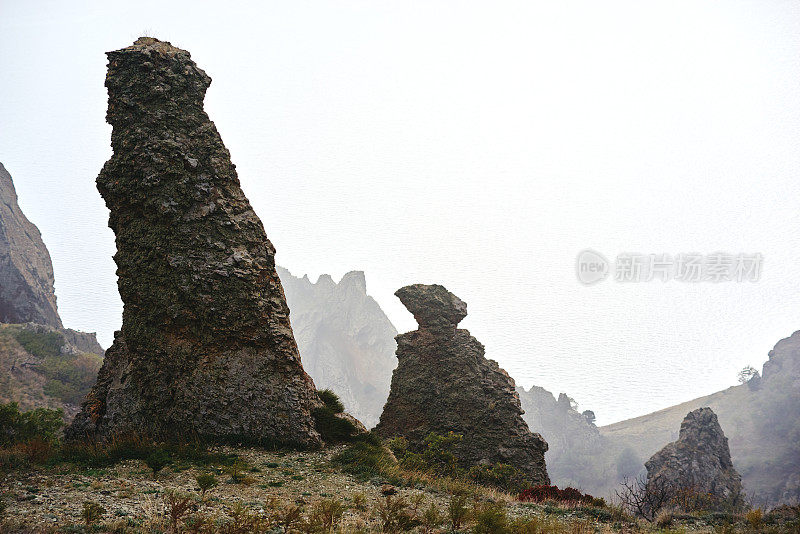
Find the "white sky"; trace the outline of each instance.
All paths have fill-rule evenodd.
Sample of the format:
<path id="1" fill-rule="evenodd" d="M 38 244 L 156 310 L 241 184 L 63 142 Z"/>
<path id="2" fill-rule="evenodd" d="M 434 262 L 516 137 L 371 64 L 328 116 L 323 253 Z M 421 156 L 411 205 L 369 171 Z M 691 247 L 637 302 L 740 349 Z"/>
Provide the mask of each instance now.
<path id="1" fill-rule="evenodd" d="M 0 0 L 0 158 L 15 180 L 23 210 L 40 229 L 53 257 L 60 311 L 67 326 L 97 332 L 106 346 L 120 323 L 121 304 L 116 291 L 113 236 L 94 179 L 110 153 L 110 127 L 105 122 L 105 51 L 125 47 L 144 32 L 187 49 L 213 80 L 205 103 L 236 163 L 242 184 L 278 251 L 278 262 L 299 276 L 365 270 L 369 289 L 401 331 L 414 328 L 414 321 L 391 293 L 409 282 L 441 283 L 469 303 L 470 316 L 463 322 L 520 384 L 568 392 L 605 423 L 638 415 L 730 386 L 744 364 L 760 365 L 775 342 L 800 328 L 800 219 L 800 3 L 793 1 L 708 1 L 394 2 L 58 2 Z M 761 282 L 747 284 L 613 283 L 584 287 L 574 278 L 574 256 L 587 247 L 613 258 L 619 253 L 760 252 L 766 258 Z"/>

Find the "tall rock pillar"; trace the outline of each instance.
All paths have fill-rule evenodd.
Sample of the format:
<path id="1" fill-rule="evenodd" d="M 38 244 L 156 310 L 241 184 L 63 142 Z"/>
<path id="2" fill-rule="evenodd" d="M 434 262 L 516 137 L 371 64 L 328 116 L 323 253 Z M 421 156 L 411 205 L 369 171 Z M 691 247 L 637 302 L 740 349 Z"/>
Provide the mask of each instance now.
<path id="1" fill-rule="evenodd" d="M 275 266 L 273 246 L 240 187 L 235 168 L 217 130 L 203 109 L 204 95 L 212 80 L 192 61 L 188 52 L 153 38 L 140 38 L 132 46 L 110 53 L 106 85 L 109 95 L 107 120 L 112 126 L 113 155 L 97 177 L 97 186 L 110 211 L 109 225 L 116 235 L 119 288 L 124 305 L 123 324 L 108 352 L 96 384 L 66 435 L 73 438 L 89 434 L 107 436 L 121 431 L 180 437 L 191 435 L 215 439 L 234 439 L 308 447 L 321 444 L 311 413 L 319 404 L 313 382 L 303 370 L 289 320 L 289 311 Z"/>

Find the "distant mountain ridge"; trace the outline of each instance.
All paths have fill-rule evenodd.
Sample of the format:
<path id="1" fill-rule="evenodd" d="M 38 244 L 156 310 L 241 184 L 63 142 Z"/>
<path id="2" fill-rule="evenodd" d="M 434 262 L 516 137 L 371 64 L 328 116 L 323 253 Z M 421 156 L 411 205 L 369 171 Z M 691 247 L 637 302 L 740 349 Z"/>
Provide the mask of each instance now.
<path id="1" fill-rule="evenodd" d="M 586 483 L 585 474 L 590 471 L 587 461 L 588 457 L 601 447 L 602 440 L 598 429 L 590 420 L 573 408 L 572 399 L 562 392 L 557 398 L 552 393 L 539 386 L 533 386 L 527 390 L 517 386 L 517 392 L 520 398 L 522 408 L 525 412 L 522 416 L 532 432 L 540 433 L 548 443 L 549 448 L 545 455 L 548 470 L 552 483 L 560 487 L 575 486 L 584 487 Z"/>
<path id="2" fill-rule="evenodd" d="M 745 493 L 755 497 L 757 504 L 770 504 L 796 502 L 800 501 L 800 330 L 777 343 L 764 364 L 762 375 L 754 377 L 747 383 L 646 415 L 599 428 L 605 449 L 593 457 L 593 463 L 604 465 L 607 474 L 612 474 L 615 455 L 625 454 L 630 458 L 633 454 L 640 464 L 669 442 L 676 440 L 681 423 L 687 413 L 702 407 L 709 407 L 717 414 L 719 422 L 729 441 L 734 467 L 741 474 Z M 606 477 L 606 487 L 614 480 Z"/>
<path id="3" fill-rule="evenodd" d="M 290 310 L 290 320 L 304 368 L 313 379 L 318 389 L 330 388 L 339 395 L 348 411 L 370 428 L 377 423 L 388 395 L 392 372 L 397 363 L 395 355 L 397 330 L 374 299 L 367 294 L 365 274 L 360 271 L 352 271 L 344 275 L 337 285 L 328 274 L 322 274 L 314 284 L 305 276 L 297 278 L 286 269 L 278 267 L 278 274 L 281 280 Z"/>

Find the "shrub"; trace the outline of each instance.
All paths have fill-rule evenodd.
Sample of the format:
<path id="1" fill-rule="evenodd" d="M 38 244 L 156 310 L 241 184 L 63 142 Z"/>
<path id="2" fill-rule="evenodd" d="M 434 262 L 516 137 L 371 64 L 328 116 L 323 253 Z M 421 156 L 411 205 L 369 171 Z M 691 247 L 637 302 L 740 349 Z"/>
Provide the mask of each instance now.
<path id="1" fill-rule="evenodd" d="M 334 457 L 333 461 L 342 466 L 344 471 L 363 480 L 378 476 L 390 477 L 397 474 L 397 464 L 390 452 L 382 445 L 369 440 L 362 440 L 356 442 Z"/>
<path id="2" fill-rule="evenodd" d="M 317 430 L 325 441 L 331 443 L 351 442 L 358 435 L 358 428 L 350 421 L 342 417 L 337 416 L 337 412 L 326 406 L 312 410 L 312 414 L 315 420 L 315 425 Z"/>
<path id="3" fill-rule="evenodd" d="M 181 519 L 189 512 L 192 505 L 192 501 L 189 497 L 170 492 L 165 496 L 165 500 L 167 511 L 170 521 L 172 532 L 179 532 L 178 525 Z"/>
<path id="4" fill-rule="evenodd" d="M 475 524 L 473 531 L 477 534 L 504 534 L 507 532 L 509 523 L 505 508 L 501 504 L 495 503 L 484 503 L 482 504 L 476 504 L 473 513 L 473 517 Z"/>
<path id="5" fill-rule="evenodd" d="M 342 413 L 344 410 L 344 406 L 339 397 L 332 390 L 328 389 L 318 390 L 317 393 L 319 398 L 324 404 L 324 405 L 334 413 Z"/>
<path id="6" fill-rule="evenodd" d="M 719 510 L 724 507 L 722 501 L 711 493 L 698 490 L 695 486 L 689 484 L 673 488 L 669 500 L 669 504 L 680 510 L 688 513 L 706 510 Z"/>
<path id="7" fill-rule="evenodd" d="M 470 468 L 467 474 L 468 478 L 478 484 L 494 486 L 510 492 L 519 492 L 530 485 L 520 471 L 508 464 L 496 463 L 498 464 L 480 465 L 474 466 Z"/>
<path id="8" fill-rule="evenodd" d="M 655 524 L 660 528 L 667 528 L 672 526 L 674 519 L 674 515 L 672 510 L 666 509 L 661 509 L 655 518 Z"/>
<path id="9" fill-rule="evenodd" d="M 762 526 L 763 520 L 763 512 L 760 508 L 756 508 L 747 512 L 745 516 L 746 521 L 753 529 L 758 530 Z"/>
<path id="10" fill-rule="evenodd" d="M 28 463 L 43 464 L 47 462 L 53 454 L 53 443 L 49 441 L 45 441 L 39 438 L 34 438 L 27 442 L 17 445 L 16 448 L 21 454 L 23 459 Z"/>
<path id="11" fill-rule="evenodd" d="M 591 502 L 591 506 L 597 507 L 600 508 L 606 508 L 608 505 L 605 499 L 601 497 L 602 498 L 593 498 Z"/>
<path id="12" fill-rule="evenodd" d="M 157 449 L 148 455 L 145 460 L 146 465 L 152 470 L 154 476 L 157 476 L 158 472 L 171 463 L 171 459 L 166 451 L 162 449 Z"/>
<path id="13" fill-rule="evenodd" d="M 437 528 L 442 522 L 442 518 L 438 508 L 435 503 L 431 503 L 429 507 L 425 511 L 422 516 L 421 526 L 424 533 L 428 534 Z"/>
<path id="14" fill-rule="evenodd" d="M 196 476 L 196 481 L 201 491 L 201 498 L 204 499 L 207 491 L 217 486 L 218 482 L 215 476 L 209 473 L 205 473 Z"/>
<path id="15" fill-rule="evenodd" d="M 243 505 L 237 502 L 229 513 L 230 520 L 221 524 L 215 524 L 213 532 L 223 534 L 261 533 L 270 531 L 272 524 L 271 518 L 267 515 L 252 512 Z"/>
<path id="16" fill-rule="evenodd" d="M 121 434 L 103 442 L 91 440 L 69 442 L 62 446 L 60 460 L 90 467 L 107 467 L 123 460 L 140 460 L 144 461 L 155 452 L 160 451 L 173 459 L 201 466 L 214 465 L 228 466 L 239 460 L 237 455 L 232 453 L 210 452 L 200 441 L 191 441 L 183 443 L 175 443 L 171 442 L 159 443 L 148 437 L 135 434 Z"/>
<path id="17" fill-rule="evenodd" d="M 407 501 L 402 497 L 395 498 L 393 495 L 386 495 L 385 499 L 377 504 L 377 511 L 381 524 L 382 532 L 392 533 L 403 532 L 411 530 L 420 523 L 412 514 Z"/>
<path id="18" fill-rule="evenodd" d="M 333 532 L 340 521 L 345 510 L 345 508 L 341 502 L 335 499 L 325 499 L 315 504 L 309 516 L 308 522 L 314 532 Z"/>
<path id="19" fill-rule="evenodd" d="M 448 475 L 454 474 L 457 469 L 457 459 L 454 450 L 464 437 L 451 431 L 447 435 L 442 435 L 431 433 L 425 438 L 425 448 L 421 456 L 428 467 L 439 474 Z"/>
<path id="20" fill-rule="evenodd" d="M 542 485 L 538 485 L 523 491 L 518 495 L 518 500 L 525 502 L 536 502 L 551 501 L 590 504 L 596 502 L 595 498 L 590 495 L 581 493 L 579 490 L 569 487 L 562 490 L 556 486 Z"/>
<path id="21" fill-rule="evenodd" d="M 394 437 L 386 441 L 386 446 L 394 453 L 399 462 L 407 454 L 409 453 L 409 441 L 404 437 L 400 436 L 398 437 Z"/>
<path id="22" fill-rule="evenodd" d="M 352 504 L 353 508 L 357 510 L 364 511 L 367 509 L 367 501 L 366 496 L 363 492 L 359 492 L 352 495 Z"/>
<path id="23" fill-rule="evenodd" d="M 466 495 L 452 495 L 448 508 L 448 516 L 450 520 L 451 530 L 455 531 L 459 530 L 468 517 L 469 511 L 467 507 L 467 499 Z"/>
<path id="24" fill-rule="evenodd" d="M 21 413 L 16 402 L 0 405 L 0 446 L 7 446 L 19 443 L 23 443 L 35 439 L 48 442 L 56 441 L 58 432 L 64 424 L 63 411 L 40 408 Z"/>
<path id="25" fill-rule="evenodd" d="M 409 448 L 409 443 L 407 439 L 401 436 L 393 438 L 387 441 L 387 445 L 393 453 L 402 467 L 409 470 L 426 471 L 430 469 L 420 453 L 412 452 Z"/>
<path id="26" fill-rule="evenodd" d="M 285 533 L 292 531 L 292 526 L 299 523 L 302 519 L 302 511 L 300 507 L 296 505 L 286 505 L 279 509 L 273 513 L 275 519 L 278 524 L 283 527 Z"/>
<path id="27" fill-rule="evenodd" d="M 643 476 L 633 480 L 625 478 L 616 492 L 617 498 L 623 507 L 629 512 L 650 522 L 654 520 L 657 512 L 672 502 L 675 494 L 675 487 L 663 477 L 656 477 L 650 485 Z"/>
<path id="28" fill-rule="evenodd" d="M 236 484 L 248 484 L 252 483 L 253 479 L 249 477 L 244 473 L 248 469 L 247 463 L 243 460 L 236 460 L 226 468 L 226 472 L 231 476 L 227 483 Z"/>
<path id="29" fill-rule="evenodd" d="M 106 510 L 99 504 L 93 501 L 85 501 L 83 504 L 82 516 L 87 526 L 91 526 L 101 519 Z"/>
<path id="30" fill-rule="evenodd" d="M 458 459 L 455 453 L 456 448 L 462 439 L 461 435 L 450 432 L 444 436 L 432 432 L 425 438 L 424 442 L 413 450 L 411 445 L 405 437 L 397 437 L 390 440 L 386 443 L 395 455 L 402 467 L 412 470 L 429 471 L 439 475 L 450 476 L 457 476 L 462 474 L 458 467 Z"/>

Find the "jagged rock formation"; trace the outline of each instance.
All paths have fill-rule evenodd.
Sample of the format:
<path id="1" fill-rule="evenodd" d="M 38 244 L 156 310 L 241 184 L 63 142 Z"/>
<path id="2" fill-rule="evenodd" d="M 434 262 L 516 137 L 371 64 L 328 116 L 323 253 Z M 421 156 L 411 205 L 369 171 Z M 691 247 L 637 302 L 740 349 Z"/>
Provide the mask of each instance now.
<path id="1" fill-rule="evenodd" d="M 388 396 L 392 372 L 397 362 L 395 355 L 397 331 L 375 300 L 366 294 L 365 273 L 358 271 L 348 272 L 337 285 L 329 275 L 322 275 L 315 284 L 306 277 L 295 278 L 288 270 L 278 267 L 278 271 L 290 310 L 291 323 L 304 368 L 313 379 L 318 389 L 329 388 L 339 396 L 348 411 L 370 428 L 376 424 Z"/>
<path id="2" fill-rule="evenodd" d="M 648 460 L 645 464 L 647 471 L 647 486 L 649 491 L 655 491 L 659 484 L 664 483 L 673 490 L 688 490 L 698 495 L 707 495 L 711 497 L 711 506 L 725 504 L 733 507 L 742 503 L 742 487 L 740 474 L 734 469 L 727 440 L 719 424 L 716 414 L 707 406 L 690 412 L 682 422 L 678 440 L 667 445 Z"/>
<path id="3" fill-rule="evenodd" d="M 97 340 L 96 333 L 90 333 L 79 331 L 72 329 L 65 328 L 60 330 L 61 335 L 63 336 L 67 345 L 74 347 L 77 351 L 91 353 L 104 357 L 105 355 L 105 351 Z"/>
<path id="4" fill-rule="evenodd" d="M 311 412 L 321 405 L 310 377 L 304 372 L 289 322 L 289 312 L 274 264 L 274 248 L 240 187 L 235 168 L 217 130 L 203 109 L 203 99 L 211 80 L 190 58 L 190 53 L 153 38 L 141 38 L 129 47 L 110 53 L 106 84 L 109 94 L 107 120 L 112 126 L 113 155 L 99 174 L 96 184 L 110 211 L 109 225 L 116 234 L 119 289 L 124 305 L 123 324 L 108 352 L 97 382 L 67 433 L 70 439 L 93 433 L 105 436 L 124 431 L 183 437 L 192 435 L 219 440 L 236 439 L 301 446 L 321 445 Z"/>
<path id="5" fill-rule="evenodd" d="M 54 275 L 50 256 L 43 242 L 38 228 L 27 219 L 18 206 L 16 191 L 10 175 L 0 162 L 0 323 L 25 323 L 30 322 L 60 328 L 62 324 L 57 311 L 54 289 Z"/>
<path id="6" fill-rule="evenodd" d="M 533 434 L 521 417 L 522 411 L 513 380 L 495 361 L 486 359 L 484 347 L 467 331 L 456 326 L 467 314 L 466 304 L 440 285 L 417 285 L 403 287 L 395 293 L 417 320 L 420 329 L 397 336 L 398 368 L 393 372 L 390 394 L 376 429 L 381 436 L 405 436 L 412 446 L 419 446 L 431 431 L 441 434 L 452 431 L 464 436 L 455 453 L 466 466 L 488 462 L 510 464 L 524 473 L 533 484 L 549 483 L 544 457 L 548 445 L 539 434 Z"/>
<path id="7" fill-rule="evenodd" d="M 619 480 L 614 474 L 614 465 L 625 450 L 643 461 L 678 436 L 676 431 L 687 412 L 702 407 L 710 407 L 717 415 L 728 436 L 733 464 L 742 477 L 744 487 L 758 502 L 793 503 L 800 500 L 800 449 L 796 446 L 800 439 L 800 330 L 777 343 L 764 364 L 760 379 L 755 387 L 747 383 L 649 414 L 599 428 L 604 442 L 604 450 L 592 456 L 591 461 L 598 466 L 594 484 L 584 486 L 587 490 L 602 494 L 612 494 Z"/>
<path id="8" fill-rule="evenodd" d="M 592 473 L 591 456 L 602 449 L 602 440 L 598 428 L 583 415 L 573 408 L 569 397 L 562 392 L 556 400 L 552 393 L 541 387 L 533 386 L 528 390 L 518 387 L 517 391 L 524 411 L 523 418 L 531 430 L 540 434 L 547 441 L 548 447 L 546 455 L 547 470 L 553 484 L 562 487 L 574 487 L 587 488 L 587 473 Z"/>

